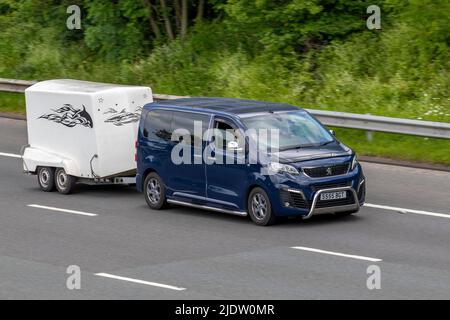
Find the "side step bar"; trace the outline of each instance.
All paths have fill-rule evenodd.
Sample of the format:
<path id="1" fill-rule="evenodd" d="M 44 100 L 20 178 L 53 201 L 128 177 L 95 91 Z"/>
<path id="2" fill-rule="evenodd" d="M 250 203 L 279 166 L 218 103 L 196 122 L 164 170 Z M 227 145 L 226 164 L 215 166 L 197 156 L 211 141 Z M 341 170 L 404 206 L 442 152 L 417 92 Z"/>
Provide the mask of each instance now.
<path id="1" fill-rule="evenodd" d="M 247 216 L 247 212 L 243 211 L 236 211 L 223 209 L 204 205 L 200 205 L 182 201 L 170 199 L 167 199 L 167 202 L 173 204 L 179 205 L 196 208 L 202 209 L 219 212 L 226 213 L 234 215 L 243 216 Z"/>

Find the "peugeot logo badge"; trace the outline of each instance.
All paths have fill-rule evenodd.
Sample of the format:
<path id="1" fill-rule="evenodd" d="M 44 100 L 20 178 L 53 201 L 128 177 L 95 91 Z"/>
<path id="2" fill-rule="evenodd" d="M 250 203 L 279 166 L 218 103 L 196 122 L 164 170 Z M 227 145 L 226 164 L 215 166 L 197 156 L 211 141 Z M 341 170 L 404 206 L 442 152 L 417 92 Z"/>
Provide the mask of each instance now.
<path id="1" fill-rule="evenodd" d="M 329 166 L 326 170 L 326 172 L 327 176 L 331 176 L 332 174 L 332 168 L 330 167 Z"/>

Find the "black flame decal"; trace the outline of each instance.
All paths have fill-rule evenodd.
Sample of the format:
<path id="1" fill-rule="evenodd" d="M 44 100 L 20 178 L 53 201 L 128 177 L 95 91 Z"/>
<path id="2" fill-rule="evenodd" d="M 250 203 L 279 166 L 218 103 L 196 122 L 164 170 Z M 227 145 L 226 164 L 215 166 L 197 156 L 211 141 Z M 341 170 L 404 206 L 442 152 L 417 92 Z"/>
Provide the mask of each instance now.
<path id="1" fill-rule="evenodd" d="M 107 123 L 111 123 L 115 125 L 116 126 L 122 126 L 122 125 L 139 121 L 142 109 L 142 107 L 138 107 L 134 112 L 126 112 L 124 108 L 119 112 L 113 108 L 109 108 L 108 110 L 103 113 L 106 114 L 113 114 L 104 121 Z"/>
<path id="2" fill-rule="evenodd" d="M 74 127 L 78 125 L 86 127 L 93 128 L 93 121 L 91 117 L 87 111 L 84 105 L 82 109 L 75 109 L 72 105 L 68 104 L 64 104 L 64 106 L 58 109 L 52 109 L 53 113 L 45 114 L 39 117 L 39 119 L 46 119 L 54 122 L 59 123 L 67 127 Z"/>

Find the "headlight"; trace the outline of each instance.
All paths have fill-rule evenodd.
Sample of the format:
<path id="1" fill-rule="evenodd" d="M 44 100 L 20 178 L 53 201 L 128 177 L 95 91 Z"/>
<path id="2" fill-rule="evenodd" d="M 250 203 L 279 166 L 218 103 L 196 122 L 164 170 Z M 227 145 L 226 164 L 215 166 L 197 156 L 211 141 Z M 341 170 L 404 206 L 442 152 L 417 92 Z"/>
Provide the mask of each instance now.
<path id="1" fill-rule="evenodd" d="M 268 164 L 268 168 L 270 172 L 277 173 L 288 173 L 292 175 L 297 175 L 299 174 L 298 170 L 294 167 L 290 165 L 278 163 L 276 162 L 272 162 Z"/>
<path id="2" fill-rule="evenodd" d="M 353 158 L 351 166 L 351 170 L 354 170 L 356 167 L 358 163 L 357 159 L 357 155 L 355 154 Z"/>

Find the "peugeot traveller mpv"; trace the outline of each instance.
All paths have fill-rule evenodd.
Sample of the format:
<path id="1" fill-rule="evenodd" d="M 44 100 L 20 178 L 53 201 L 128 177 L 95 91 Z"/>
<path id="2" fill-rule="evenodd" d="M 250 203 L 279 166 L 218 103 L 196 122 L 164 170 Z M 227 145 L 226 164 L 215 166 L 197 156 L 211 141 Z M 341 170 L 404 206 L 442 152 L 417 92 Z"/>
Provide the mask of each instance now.
<path id="1" fill-rule="evenodd" d="M 365 200 L 365 176 L 354 152 L 336 139 L 332 131 L 328 130 L 307 111 L 291 105 L 238 99 L 218 98 L 186 98 L 146 104 L 142 112 L 137 141 L 137 189 L 143 193 L 150 208 L 159 210 L 169 204 L 181 205 L 250 217 L 258 225 L 269 225 L 274 223 L 278 217 L 299 216 L 306 219 L 314 215 L 327 213 L 343 216 L 357 212 Z"/>

